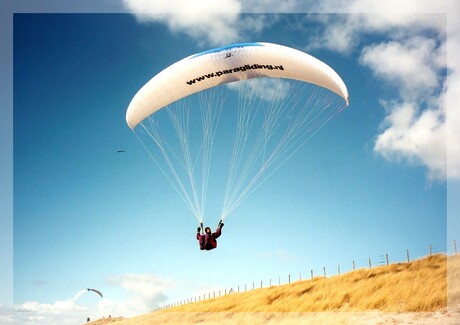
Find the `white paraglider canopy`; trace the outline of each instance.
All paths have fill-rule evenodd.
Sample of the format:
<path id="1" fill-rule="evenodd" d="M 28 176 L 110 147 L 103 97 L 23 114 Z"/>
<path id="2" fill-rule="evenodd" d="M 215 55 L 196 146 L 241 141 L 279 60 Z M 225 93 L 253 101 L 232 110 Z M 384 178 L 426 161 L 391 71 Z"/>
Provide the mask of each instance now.
<path id="1" fill-rule="evenodd" d="M 194 93 L 223 84 L 245 79 L 265 77 L 295 79 L 315 84 L 328 89 L 343 97 L 348 106 L 348 91 L 340 76 L 328 65 L 308 54 L 295 49 L 270 43 L 246 43 L 242 44 L 236 44 L 192 55 L 170 66 L 159 73 L 140 89 L 129 104 L 126 116 L 127 124 L 134 129 L 143 119 L 169 104 Z"/>
<path id="2" fill-rule="evenodd" d="M 102 298 L 103 298 L 103 294 L 98 290 L 89 288 L 79 291 L 76 295 L 75 294 L 74 301 L 76 301 L 84 294 L 89 292 L 93 292 L 100 296 Z"/>
<path id="3" fill-rule="evenodd" d="M 348 106 L 348 90 L 340 76 L 327 64 L 304 52 L 284 46 L 270 43 L 242 43 L 210 50 L 189 56 L 173 64 L 157 74 L 138 91 L 127 108 L 126 121 L 148 151 L 151 157 L 200 223 L 203 221 L 210 178 L 214 180 L 221 176 L 221 171 L 215 176 L 210 176 L 213 155 L 216 148 L 221 152 L 226 147 L 231 148 L 228 158 L 217 157 L 221 164 L 228 162 L 226 181 L 220 187 L 225 189 L 219 220 L 223 220 L 247 197 L 287 160 L 329 120 Z M 216 144 L 221 128 L 228 132 L 231 114 L 235 115 L 233 131 L 233 144 Z M 230 93 L 236 89 L 239 98 L 225 107 Z M 225 123 L 219 124 L 221 115 L 225 113 Z M 147 136 L 147 141 L 142 140 L 141 135 Z M 196 95 L 199 100 L 195 104 Z"/>

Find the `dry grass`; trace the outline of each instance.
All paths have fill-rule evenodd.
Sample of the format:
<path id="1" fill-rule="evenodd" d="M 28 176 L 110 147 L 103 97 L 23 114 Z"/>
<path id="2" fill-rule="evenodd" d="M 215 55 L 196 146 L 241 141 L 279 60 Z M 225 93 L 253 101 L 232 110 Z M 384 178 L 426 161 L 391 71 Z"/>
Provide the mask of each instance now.
<path id="1" fill-rule="evenodd" d="M 365 317 L 371 317 L 369 312 L 382 315 L 404 313 L 413 313 L 434 315 L 435 311 L 446 310 L 449 290 L 449 303 L 460 304 L 460 256 L 449 257 L 449 288 L 448 283 L 447 257 L 443 255 L 435 255 L 409 263 L 394 264 L 370 269 L 362 269 L 338 276 L 301 281 L 286 285 L 263 288 L 241 293 L 234 293 L 218 298 L 185 305 L 122 321 L 116 324 L 148 324 L 161 323 L 170 324 L 183 323 L 230 324 L 234 323 L 245 324 L 258 324 L 273 323 L 294 324 L 304 317 L 308 317 L 308 324 L 337 324 L 366 323 Z M 93 324 L 105 324 L 96 322 Z"/>
<path id="2" fill-rule="evenodd" d="M 362 269 L 342 275 L 328 278 L 322 278 L 318 277 L 311 280 L 300 281 L 287 285 L 258 289 L 242 293 L 237 293 L 218 298 L 185 305 L 169 309 L 164 312 L 307 312 L 376 310 L 398 312 L 433 311 L 447 306 L 447 258 L 443 255 L 435 255 L 414 262 L 397 264 L 369 269 Z"/>

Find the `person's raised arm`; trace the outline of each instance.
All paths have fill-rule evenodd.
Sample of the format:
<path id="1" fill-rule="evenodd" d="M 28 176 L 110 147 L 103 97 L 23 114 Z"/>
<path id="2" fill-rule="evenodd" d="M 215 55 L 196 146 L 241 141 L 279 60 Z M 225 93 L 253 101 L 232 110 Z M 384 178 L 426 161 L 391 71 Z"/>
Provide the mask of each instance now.
<path id="1" fill-rule="evenodd" d="M 221 227 L 218 227 L 215 231 L 213 235 L 214 235 L 214 238 L 216 238 L 220 237 L 221 233 Z"/>

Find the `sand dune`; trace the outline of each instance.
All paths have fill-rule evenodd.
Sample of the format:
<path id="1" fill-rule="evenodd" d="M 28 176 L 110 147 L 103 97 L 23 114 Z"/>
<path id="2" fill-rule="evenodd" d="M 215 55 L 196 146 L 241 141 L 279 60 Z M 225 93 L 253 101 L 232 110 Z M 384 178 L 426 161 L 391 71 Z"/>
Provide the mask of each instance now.
<path id="1" fill-rule="evenodd" d="M 460 324 L 460 255 L 447 258 L 443 255 L 436 255 L 408 263 L 401 263 L 369 269 L 362 269 L 338 276 L 300 281 L 291 284 L 258 289 L 242 293 L 234 293 L 218 298 L 184 305 L 128 319 L 102 319 L 89 324 L 97 325 L 113 323 L 119 325 L 142 324 L 306 324 Z"/>

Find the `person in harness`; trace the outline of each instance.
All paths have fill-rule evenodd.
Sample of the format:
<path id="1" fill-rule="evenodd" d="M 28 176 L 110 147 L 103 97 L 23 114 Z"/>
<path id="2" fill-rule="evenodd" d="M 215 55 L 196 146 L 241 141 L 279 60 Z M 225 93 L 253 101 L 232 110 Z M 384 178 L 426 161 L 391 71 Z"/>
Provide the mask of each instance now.
<path id="1" fill-rule="evenodd" d="M 201 223 L 201 227 L 198 227 L 196 237 L 199 242 L 200 249 L 203 250 L 211 250 L 217 247 L 217 243 L 216 239 L 221 236 L 221 230 L 224 225 L 222 221 L 221 219 L 214 233 L 211 232 L 211 228 L 206 226 L 204 234 L 200 234 L 200 230 L 203 230 L 203 226 Z"/>

